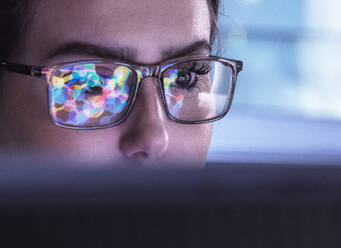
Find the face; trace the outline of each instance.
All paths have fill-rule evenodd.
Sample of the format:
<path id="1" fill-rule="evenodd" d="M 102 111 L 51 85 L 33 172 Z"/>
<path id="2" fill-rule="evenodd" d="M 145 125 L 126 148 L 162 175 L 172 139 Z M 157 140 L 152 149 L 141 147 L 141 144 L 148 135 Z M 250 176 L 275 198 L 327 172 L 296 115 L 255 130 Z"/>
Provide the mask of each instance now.
<path id="1" fill-rule="evenodd" d="M 1 149 L 8 155 L 16 156 L 20 154 L 36 154 L 42 157 L 56 158 L 91 165 L 167 167 L 172 166 L 204 166 L 211 135 L 212 124 L 187 125 L 174 122 L 167 117 L 161 98 L 157 78 L 147 77 L 143 79 L 132 111 L 126 120 L 116 127 L 96 130 L 76 130 L 57 127 L 50 120 L 47 100 L 46 83 L 43 79 L 7 72 L 2 76 L 1 129 Z M 141 1 L 129 0 L 100 0 L 96 1 L 86 0 L 66 0 L 54 1 L 38 1 L 34 8 L 34 17 L 17 47 L 15 48 L 9 61 L 23 64 L 44 65 L 44 66 L 85 59 L 120 59 L 136 64 L 157 64 L 165 60 L 178 57 L 194 55 L 208 55 L 210 51 L 204 46 L 194 46 L 192 45 L 210 41 L 210 18 L 206 0 L 145 0 Z"/>

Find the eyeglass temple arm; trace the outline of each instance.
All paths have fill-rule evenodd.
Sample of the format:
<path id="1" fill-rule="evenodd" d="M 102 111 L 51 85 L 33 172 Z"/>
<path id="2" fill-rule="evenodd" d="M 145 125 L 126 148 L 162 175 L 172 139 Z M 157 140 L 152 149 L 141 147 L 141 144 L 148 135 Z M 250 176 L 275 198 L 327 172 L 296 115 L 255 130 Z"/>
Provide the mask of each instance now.
<path id="1" fill-rule="evenodd" d="M 9 63 L 5 62 L 1 62 L 0 64 L 0 68 L 5 70 L 22 74 L 43 78 L 44 76 L 42 72 L 43 67 L 37 66 L 28 65 Z"/>
<path id="2" fill-rule="evenodd" d="M 243 66 L 243 62 L 238 60 L 231 60 L 235 62 L 235 67 L 237 71 L 238 74 L 241 70 L 242 72 Z"/>
<path id="3" fill-rule="evenodd" d="M 243 62 L 242 61 L 238 61 L 238 63 L 236 65 L 237 72 L 238 72 L 242 71 L 243 67 Z"/>

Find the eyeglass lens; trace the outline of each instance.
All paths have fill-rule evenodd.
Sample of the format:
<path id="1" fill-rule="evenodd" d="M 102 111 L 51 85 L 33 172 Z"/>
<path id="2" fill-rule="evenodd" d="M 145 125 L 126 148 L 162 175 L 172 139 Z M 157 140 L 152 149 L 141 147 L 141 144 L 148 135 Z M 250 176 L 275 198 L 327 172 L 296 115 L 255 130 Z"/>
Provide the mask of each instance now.
<path id="1" fill-rule="evenodd" d="M 128 67 L 122 65 L 98 63 L 88 63 L 84 64 L 71 64 L 58 69 L 53 73 L 49 90 L 50 98 L 49 102 L 50 106 L 50 111 L 53 119 L 58 123 L 62 125 L 91 127 L 92 126 L 104 126 L 119 121 L 125 111 L 136 81 L 136 74 Z"/>
<path id="2" fill-rule="evenodd" d="M 119 122 L 127 112 L 137 86 L 137 74 L 129 67 L 121 64 L 97 62 L 69 64 L 56 69 L 51 76 L 49 87 L 49 103 L 51 115 L 55 122 L 63 126 L 78 127 L 95 127 L 111 125 Z M 169 113 L 173 118 L 184 121 L 200 121 L 214 118 L 224 113 L 228 105 L 232 82 L 232 69 L 218 61 L 201 60 L 181 63 L 167 68 L 162 74 L 162 80 L 167 108 Z"/>
<path id="3" fill-rule="evenodd" d="M 202 60 L 188 63 L 177 64 L 167 69 L 163 75 L 163 81 L 165 92 L 166 104 L 171 115 L 176 119 L 184 121 L 201 121 L 211 119 L 221 115 L 226 111 L 231 94 L 232 80 L 232 69 L 222 63 L 217 61 Z"/>

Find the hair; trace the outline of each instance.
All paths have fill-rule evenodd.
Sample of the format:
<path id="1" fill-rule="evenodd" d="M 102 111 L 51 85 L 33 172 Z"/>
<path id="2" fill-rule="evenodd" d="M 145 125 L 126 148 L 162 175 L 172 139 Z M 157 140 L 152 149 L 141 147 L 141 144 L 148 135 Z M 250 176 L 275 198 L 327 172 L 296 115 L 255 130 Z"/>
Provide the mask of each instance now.
<path id="1" fill-rule="evenodd" d="M 218 26 L 218 16 L 220 5 L 220 0 L 207 0 L 207 1 L 209 8 L 210 17 L 211 23 L 210 28 L 211 32 L 210 35 L 210 44 L 213 45 L 213 44 L 217 38 L 218 35 L 220 34 Z"/>
<path id="2" fill-rule="evenodd" d="M 33 7 L 33 1 L 22 0 L 8 1 L 10 0 L 5 0 L 0 2 L 0 58 L 3 60 L 7 60 L 13 50 L 26 30 L 34 14 Z M 207 0 L 210 15 L 211 23 L 210 28 L 211 26 L 210 42 L 212 46 L 219 32 L 217 22 L 220 0 Z"/>
<path id="3" fill-rule="evenodd" d="M 0 58 L 3 59 L 7 59 L 10 55 L 12 51 L 15 46 L 19 41 L 22 36 L 28 25 L 32 15 L 30 9 L 33 1 L 21 0 L 12 1 L 6 0 L 8 1 L 1 1 L 0 6 Z"/>

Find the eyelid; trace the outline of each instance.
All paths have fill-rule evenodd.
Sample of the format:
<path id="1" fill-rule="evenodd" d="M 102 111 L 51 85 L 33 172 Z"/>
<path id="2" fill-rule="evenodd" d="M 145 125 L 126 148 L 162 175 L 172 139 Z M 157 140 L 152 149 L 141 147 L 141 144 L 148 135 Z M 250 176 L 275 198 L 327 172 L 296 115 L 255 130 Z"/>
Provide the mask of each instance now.
<path id="1" fill-rule="evenodd" d="M 181 66 L 177 67 L 175 68 L 177 69 L 185 69 L 196 72 L 207 66 L 211 68 L 210 63 L 210 61 L 192 61 L 192 62 L 187 64 L 185 63 L 184 62 L 184 66 L 180 67 Z"/>

